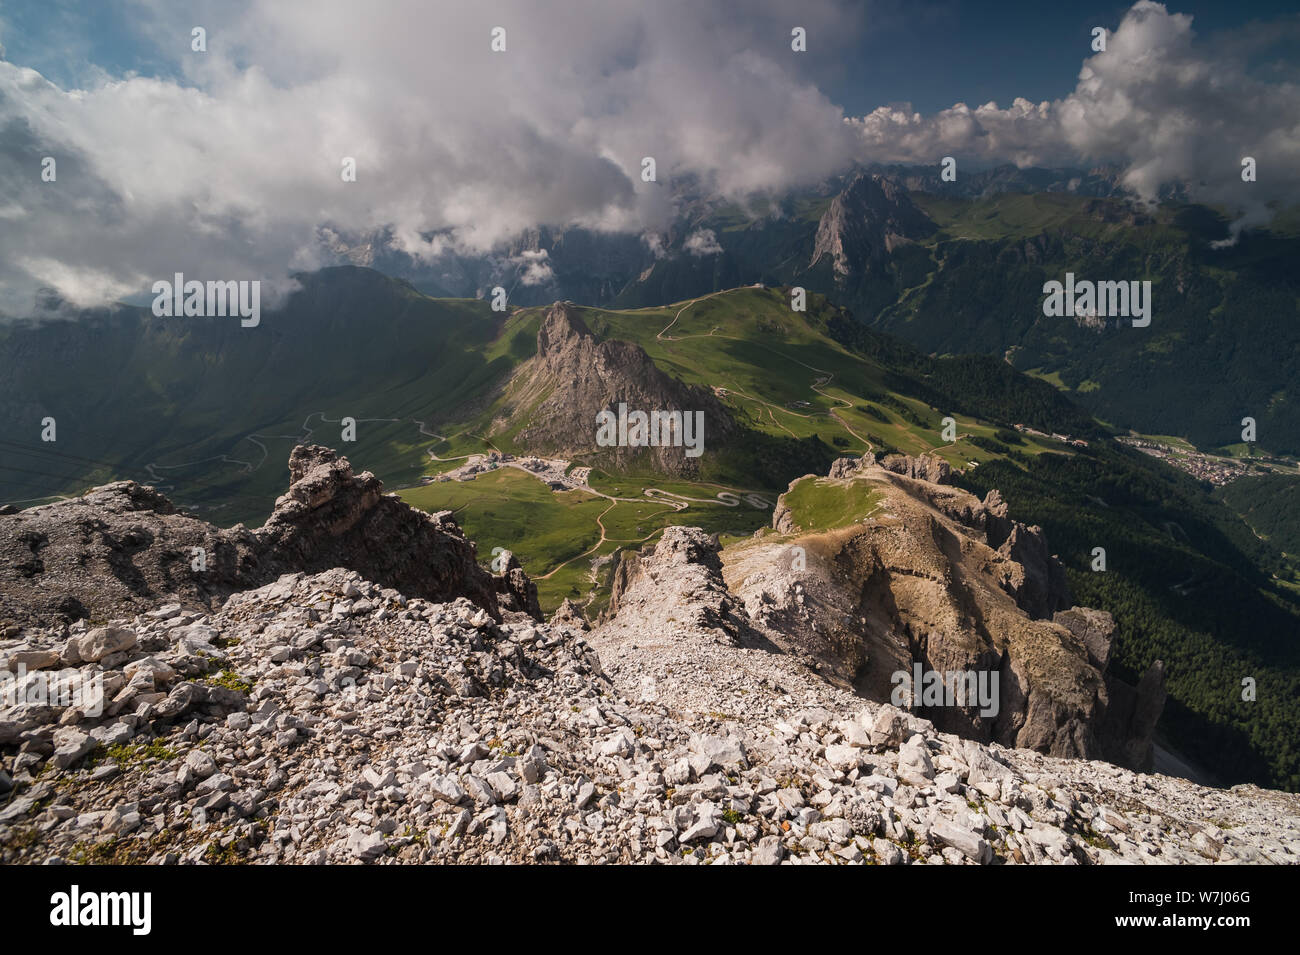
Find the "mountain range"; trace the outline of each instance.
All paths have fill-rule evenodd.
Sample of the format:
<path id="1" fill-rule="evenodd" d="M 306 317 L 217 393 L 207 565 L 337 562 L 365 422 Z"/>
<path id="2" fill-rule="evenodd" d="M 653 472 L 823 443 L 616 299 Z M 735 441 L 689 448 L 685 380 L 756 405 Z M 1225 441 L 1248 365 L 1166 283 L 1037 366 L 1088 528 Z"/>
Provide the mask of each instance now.
<path id="1" fill-rule="evenodd" d="M 13 508 L 131 478 L 220 527 L 261 524 L 273 512 L 293 447 L 324 442 L 360 458 L 406 501 L 432 514 L 452 512 L 486 565 L 508 550 L 532 579 L 543 612 L 570 606 L 593 618 L 615 606 L 637 549 L 684 522 L 718 535 L 724 569 L 773 526 L 773 511 L 805 497 L 815 524 L 791 523 L 782 533 L 842 534 L 864 518 L 853 502 L 877 492 L 831 480 L 837 459 L 932 461 L 974 502 L 1007 501 L 1000 518 L 1038 529 L 1037 548 L 1079 604 L 1113 616 L 1104 670 L 1117 686 L 1138 687 L 1157 664 L 1168 700 L 1154 735 L 1208 778 L 1300 786 L 1294 735 L 1300 614 L 1287 504 L 1300 437 L 1292 418 L 1297 295 L 1288 267 L 1297 243 L 1287 211 L 1227 249 L 1224 218 L 1172 198 L 1149 210 L 1123 202 L 1108 172 L 992 170 L 947 183 L 926 170 L 866 169 L 754 209 L 683 191 L 682 218 L 657 238 L 540 229 L 493 253 L 417 264 L 386 251 L 382 238 L 325 237 L 341 258 L 362 262 L 298 276 L 299 290 L 252 330 L 225 319 L 162 319 L 131 305 L 83 313 L 46 301 L 42 314 L 0 326 L 0 357 L 12 373 L 0 386 L 0 487 Z M 1041 285 L 1067 271 L 1100 279 L 1153 281 L 1155 308 L 1151 327 L 1044 317 Z M 705 453 L 694 459 L 676 448 L 597 446 L 596 415 L 619 405 L 703 413 Z M 1247 475 L 1220 489 L 1112 439 L 1130 430 L 1243 460 Z M 847 577 L 828 578 L 823 599 L 853 619 L 876 566 L 842 542 L 832 551 Z M 841 646 L 822 665 L 880 695 L 879 674 Z M 848 626 L 860 648 L 881 637 L 880 619 Z M 478 296 L 506 283 L 510 306 L 502 313 Z M 1266 502 L 1246 490 L 1253 480 L 1281 486 Z M 1255 446 L 1239 442 L 1242 417 L 1258 422 Z M 548 266 L 523 284 L 521 261 Z M 40 440 L 46 419 L 55 420 L 57 441 Z M 806 290 L 806 311 L 792 309 L 796 289 Z M 1002 546 L 979 536 L 965 548 Z M 1070 606 L 1039 608 L 1045 620 Z M 1247 677 L 1259 696 L 1242 699 Z"/>

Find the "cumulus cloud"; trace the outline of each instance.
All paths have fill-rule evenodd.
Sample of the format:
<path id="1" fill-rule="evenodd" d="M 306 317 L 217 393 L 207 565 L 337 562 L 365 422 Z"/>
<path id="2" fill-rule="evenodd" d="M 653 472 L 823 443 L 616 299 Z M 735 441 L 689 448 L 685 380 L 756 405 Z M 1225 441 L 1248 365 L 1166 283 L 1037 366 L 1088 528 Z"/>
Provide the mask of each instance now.
<path id="1" fill-rule="evenodd" d="M 716 237 L 714 230 L 710 229 L 700 229 L 690 234 L 684 242 L 684 249 L 692 255 L 701 257 L 721 253 L 723 249 Z"/>
<path id="2" fill-rule="evenodd" d="M 522 285 L 531 287 L 548 283 L 554 278 L 554 272 L 549 261 L 549 254 L 546 249 L 534 251 L 524 251 L 518 256 L 511 259 L 512 264 L 516 265 L 519 270 L 519 280 Z"/>
<path id="3" fill-rule="evenodd" d="M 1260 78 L 1251 70 L 1254 54 L 1282 38 L 1300 39 L 1300 19 L 1292 18 L 1264 29 L 1255 26 L 1211 43 L 1196 42 L 1191 16 L 1169 12 L 1163 4 L 1139 0 L 1107 38 L 1107 47 L 1083 61 L 1075 90 L 1060 101 L 1035 103 L 1018 98 L 1006 109 L 992 102 L 972 109 L 963 103 L 925 117 L 905 107 L 882 107 L 861 118 L 847 120 L 873 158 L 883 161 L 936 163 L 945 155 L 988 161 L 1009 161 L 1021 166 L 1110 161 L 1123 166 L 1122 183 L 1142 200 L 1154 201 L 1162 186 L 1181 182 L 1195 199 L 1225 206 L 1238 217 L 1233 230 L 1269 219 L 1267 203 L 1276 200 L 1295 202 L 1300 188 L 1300 86 L 1289 76 Z M 1249 156 L 1258 161 L 1258 180 L 1252 184 L 1241 181 L 1242 159 Z"/>
<path id="4" fill-rule="evenodd" d="M 51 287 L 72 303 L 92 304 L 137 293 L 179 270 L 189 277 L 271 281 L 265 302 L 291 287 L 287 274 L 323 264 L 322 234 L 375 235 L 416 259 L 434 260 L 447 251 L 485 252 L 533 225 L 576 226 L 642 234 L 656 255 L 675 215 L 671 180 L 686 178 L 733 201 L 817 182 L 859 160 L 935 162 L 943 155 L 1041 165 L 1117 160 L 1132 191 L 1150 199 L 1163 182 L 1184 179 L 1197 197 L 1240 211 L 1239 225 L 1267 218 L 1268 200 L 1295 197 L 1300 166 L 1300 87 L 1289 74 L 1252 71 L 1262 44 L 1300 26 L 1300 19 L 1237 33 L 1210 46 L 1195 40 L 1190 19 L 1143 0 L 1128 11 L 1103 52 L 1084 59 L 1075 91 L 1058 102 L 953 107 L 930 116 L 888 106 L 852 121 L 798 70 L 799 56 L 789 51 L 790 14 L 787 0 L 565 0 L 563 4 L 512 0 L 492 4 L 391 0 L 362 9 L 349 0 L 203 0 L 182 6 L 161 0 L 121 0 L 163 70 L 156 77 L 87 70 L 81 88 L 65 89 L 28 67 L 0 59 L 0 312 L 30 312 L 38 288 Z M 797 14 L 823 57 L 836 55 L 868 18 L 852 0 L 805 0 Z M 522 262 L 521 281 L 546 282 L 548 262 Z M 1258 159 L 1258 183 L 1240 183 L 1240 158 Z M 197 24 L 206 28 L 208 53 L 191 52 L 190 31 Z M 644 156 L 655 157 L 659 182 L 640 181 Z M 506 53 L 490 51 L 490 30 L 506 29 Z M 343 157 L 356 159 L 356 182 L 342 181 Z M 41 161 L 56 159 L 57 180 L 43 182 Z M 707 255 L 717 239 L 691 249 Z"/>
<path id="5" fill-rule="evenodd" d="M 862 139 L 867 154 L 876 161 L 936 164 L 945 155 L 991 162 L 1012 162 L 1021 167 L 1051 165 L 1078 159 L 1078 154 L 1065 141 L 1061 133 L 1056 105 L 1045 102 L 1036 104 L 1017 97 L 1009 108 L 1001 109 L 994 102 L 972 108 L 962 102 L 928 117 L 913 111 L 909 105 L 880 107 L 865 116 L 845 121 Z"/>
<path id="6" fill-rule="evenodd" d="M 641 241 L 645 243 L 648 249 L 656 260 L 661 259 L 667 254 L 667 250 L 663 236 L 656 232 L 646 232 L 641 235 Z"/>
<path id="7" fill-rule="evenodd" d="M 184 5 L 137 0 L 138 26 L 158 54 L 171 57 L 175 78 L 102 75 L 85 89 L 64 89 L 22 65 L 0 61 L 0 213 L 11 227 L 0 229 L 0 310 L 23 311 L 36 286 L 50 285 L 77 302 L 119 296 L 178 270 L 204 277 L 273 279 L 318 264 L 321 229 L 386 235 L 398 250 L 431 259 L 448 247 L 483 252 L 527 227 L 543 224 L 635 231 L 666 228 L 674 211 L 664 181 L 689 173 L 710 189 L 735 197 L 816 181 L 850 162 L 857 144 L 838 107 L 796 73 L 788 45 L 789 19 L 780 0 L 699 4 L 691 0 L 570 0 L 562 6 L 515 0 L 490 5 L 393 0 L 361 10 L 350 0 L 211 2 Z M 800 22 L 824 36 L 838 35 L 853 18 L 848 0 L 810 0 Z M 660 183 L 639 180 L 643 156 L 655 156 Z M 190 30 L 205 26 L 208 53 L 190 51 Z M 57 159 L 57 181 L 42 182 L 40 160 L 47 155 Z M 506 52 L 491 52 L 491 29 L 506 29 Z M 356 182 L 341 179 L 343 157 L 356 160 Z M 543 265 L 535 263 L 524 274 L 539 278 Z"/>

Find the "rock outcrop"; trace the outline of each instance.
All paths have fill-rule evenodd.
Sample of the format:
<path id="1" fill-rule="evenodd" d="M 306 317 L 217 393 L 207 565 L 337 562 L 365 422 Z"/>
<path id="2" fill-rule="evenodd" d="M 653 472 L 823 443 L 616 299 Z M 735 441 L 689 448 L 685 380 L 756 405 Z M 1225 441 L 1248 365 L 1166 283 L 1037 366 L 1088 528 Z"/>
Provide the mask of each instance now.
<path id="1" fill-rule="evenodd" d="M 832 464 L 827 476 L 833 478 L 846 479 L 875 466 L 911 478 L 935 484 L 950 484 L 952 479 L 952 468 L 942 457 L 932 454 L 910 455 L 895 453 L 879 456 L 869 452 L 858 458 L 847 457 L 836 459 Z"/>
<path id="2" fill-rule="evenodd" d="M 879 462 L 871 457 L 835 461 L 828 478 L 802 477 L 833 489 L 861 481 L 880 499 L 871 518 L 828 531 L 805 534 L 782 495 L 773 516 L 778 538 L 759 538 L 732 546 L 723 556 L 730 593 L 740 600 L 756 629 L 783 646 L 797 645 L 819 659 L 828 677 L 874 700 L 893 699 L 901 672 L 911 678 L 918 664 L 923 672 L 997 674 L 997 712 L 969 703 L 918 706 L 918 711 L 942 729 L 983 741 L 992 741 L 1060 756 L 1110 759 L 1137 768 L 1150 768 L 1152 732 L 1164 697 L 1158 671 L 1140 696 L 1106 672 L 1115 622 L 1104 612 L 1072 607 L 1063 569 L 1051 554 L 1042 531 L 1009 518 L 1005 502 L 993 491 L 983 501 L 962 490 L 915 476 L 948 477 L 947 471 L 925 460 L 891 456 Z"/>
<path id="3" fill-rule="evenodd" d="M 728 591 L 723 577 L 717 538 L 697 528 L 674 526 L 666 528 L 658 541 L 639 552 L 625 552 L 614 573 L 610 602 L 598 621 L 599 639 L 616 642 L 628 638 L 649 642 L 660 639 L 672 640 L 674 635 L 684 630 L 740 644 L 750 626 Z"/>
<path id="4" fill-rule="evenodd" d="M 859 274 L 878 262 L 900 245 L 933 234 L 938 228 L 908 197 L 906 189 L 884 176 L 865 173 L 858 173 L 831 202 L 819 221 L 809 268 L 828 258 L 835 278 L 841 279 Z"/>
<path id="5" fill-rule="evenodd" d="M 470 601 L 427 602 L 339 570 L 286 575 L 261 588 L 234 594 L 214 613 L 189 613 L 173 602 L 103 627 L 33 628 L 0 639 L 0 670 L 27 660 L 21 703 L 0 702 L 0 864 L 78 863 L 231 864 L 459 863 L 846 864 L 1300 864 L 1300 797 L 1244 786 L 1219 791 L 1176 779 L 961 739 L 919 717 L 836 689 L 791 655 L 740 646 L 685 627 L 659 656 L 639 657 L 624 644 L 598 649 L 579 631 L 520 618 L 499 622 Z M 689 533 L 647 564 L 681 569 L 709 556 L 706 542 Z M 93 689 L 88 697 L 37 698 L 60 678 Z"/>
<path id="6" fill-rule="evenodd" d="M 497 576 L 477 566 L 474 544 L 467 540 L 448 512 L 428 515 L 383 492 L 383 484 L 369 471 L 356 476 L 347 460 L 322 446 L 299 446 L 290 454 L 290 485 L 262 527 L 220 529 L 182 512 L 155 489 L 132 482 L 119 482 L 94 489 L 80 497 L 0 516 L 0 619 L 19 624 L 109 618 L 173 599 L 189 609 L 210 609 L 234 592 L 257 587 L 285 573 L 348 567 L 411 596 L 445 600 L 465 596 L 499 619 L 502 612 L 522 612 L 541 619 L 535 589 L 513 558 Z"/>
<path id="7" fill-rule="evenodd" d="M 669 474 L 691 474 L 698 468 L 698 457 L 688 456 L 680 435 L 676 446 L 597 446 L 597 415 L 604 410 L 618 414 L 620 403 L 630 412 L 662 412 L 703 413 L 703 442 L 711 450 L 725 443 L 738 429 L 730 414 L 709 389 L 683 383 L 660 370 L 640 346 L 620 339 L 598 340 L 582 320 L 576 307 L 564 301 L 548 309 L 539 329 L 536 356 L 518 369 L 507 391 L 513 408 L 532 408 L 516 440 L 538 453 L 565 456 L 577 454 L 602 456 L 620 470 L 638 463 Z"/>

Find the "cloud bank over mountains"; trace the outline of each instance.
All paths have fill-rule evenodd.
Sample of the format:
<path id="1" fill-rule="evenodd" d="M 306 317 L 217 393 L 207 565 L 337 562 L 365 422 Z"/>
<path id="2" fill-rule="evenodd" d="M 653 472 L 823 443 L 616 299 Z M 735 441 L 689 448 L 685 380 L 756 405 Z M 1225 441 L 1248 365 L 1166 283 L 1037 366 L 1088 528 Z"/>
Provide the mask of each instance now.
<path id="1" fill-rule="evenodd" d="M 942 154 L 1030 166 L 1117 162 L 1123 167 L 1122 183 L 1139 199 L 1153 202 L 1163 184 L 1184 183 L 1195 200 L 1223 205 L 1246 225 L 1267 221 L 1267 202 L 1295 202 L 1300 195 L 1300 89 L 1293 62 L 1283 77 L 1265 80 L 1251 74 L 1252 55 L 1285 37 L 1300 41 L 1300 18 L 1247 30 L 1218 45 L 1195 43 L 1191 17 L 1169 12 L 1163 4 L 1139 0 L 1106 39 L 1106 49 L 1084 60 L 1075 90 L 1061 101 L 1034 103 L 1018 98 L 1006 109 L 991 103 L 972 108 L 962 103 L 927 117 L 899 107 L 882 107 L 865 116 L 847 121 L 861 136 L 865 153 L 878 161 L 933 163 Z M 1259 172 L 1255 183 L 1241 181 L 1244 157 L 1255 158 Z"/>
<path id="2" fill-rule="evenodd" d="M 160 0 L 140 3 L 139 30 L 174 63 L 174 76 L 100 75 L 80 89 L 64 89 L 23 65 L 0 61 L 0 312 L 29 314 L 36 288 L 47 285 L 78 306 L 136 295 L 175 272 L 227 279 L 264 279 L 283 291 L 287 272 L 321 265 L 319 230 L 389 231 L 397 248 L 417 257 L 434 257 L 449 247 L 483 251 L 536 224 L 569 225 L 640 233 L 663 229 L 674 215 L 668 181 L 688 173 L 718 194 L 739 199 L 817 182 L 858 162 L 1010 161 L 1021 165 L 1119 163 L 1134 194 L 1148 199 L 1164 181 L 1186 180 L 1194 195 L 1260 222 L 1269 200 L 1295 201 L 1300 163 L 1300 92 L 1290 66 L 1264 78 L 1247 69 L 1258 44 L 1300 24 L 1292 20 L 1212 46 L 1195 40 L 1190 19 L 1142 0 L 1108 37 L 1107 51 L 1085 58 L 1074 93 L 1056 102 L 954 107 L 927 117 L 893 106 L 850 119 L 811 80 L 799 57 L 852 55 L 852 42 L 871 26 L 859 5 L 837 0 L 808 0 L 792 14 L 781 0 L 711 3 L 669 0 L 651 5 L 625 0 L 443 5 L 403 0 L 365 9 L 344 1 L 201 3 L 180 12 Z M 1245 154 L 1258 159 L 1260 181 L 1243 187 L 1238 170 Z M 788 36 L 795 24 L 807 29 L 811 53 L 791 52 Z M 190 50 L 194 26 L 207 30 L 207 53 Z M 658 183 L 640 179 L 644 156 L 655 157 Z M 41 181 L 43 156 L 57 161 L 57 181 Z M 491 50 L 493 27 L 505 28 L 505 52 Z M 343 158 L 356 162 L 356 182 L 342 181 Z M 542 281 L 547 264 L 524 263 L 533 281 Z"/>

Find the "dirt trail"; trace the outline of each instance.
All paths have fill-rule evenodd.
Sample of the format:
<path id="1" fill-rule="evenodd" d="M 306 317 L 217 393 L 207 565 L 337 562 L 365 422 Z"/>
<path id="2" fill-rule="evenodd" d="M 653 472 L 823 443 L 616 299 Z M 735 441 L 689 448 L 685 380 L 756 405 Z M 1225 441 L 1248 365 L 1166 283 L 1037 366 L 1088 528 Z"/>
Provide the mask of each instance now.
<path id="1" fill-rule="evenodd" d="M 712 293 L 692 299 L 682 306 L 673 317 L 672 321 L 659 332 L 655 337 L 659 340 L 675 341 L 680 339 L 672 337 L 664 338 L 665 334 L 676 322 L 682 313 L 692 305 L 720 294 L 724 294 L 725 290 Z M 712 335 L 712 331 L 708 334 Z"/>

